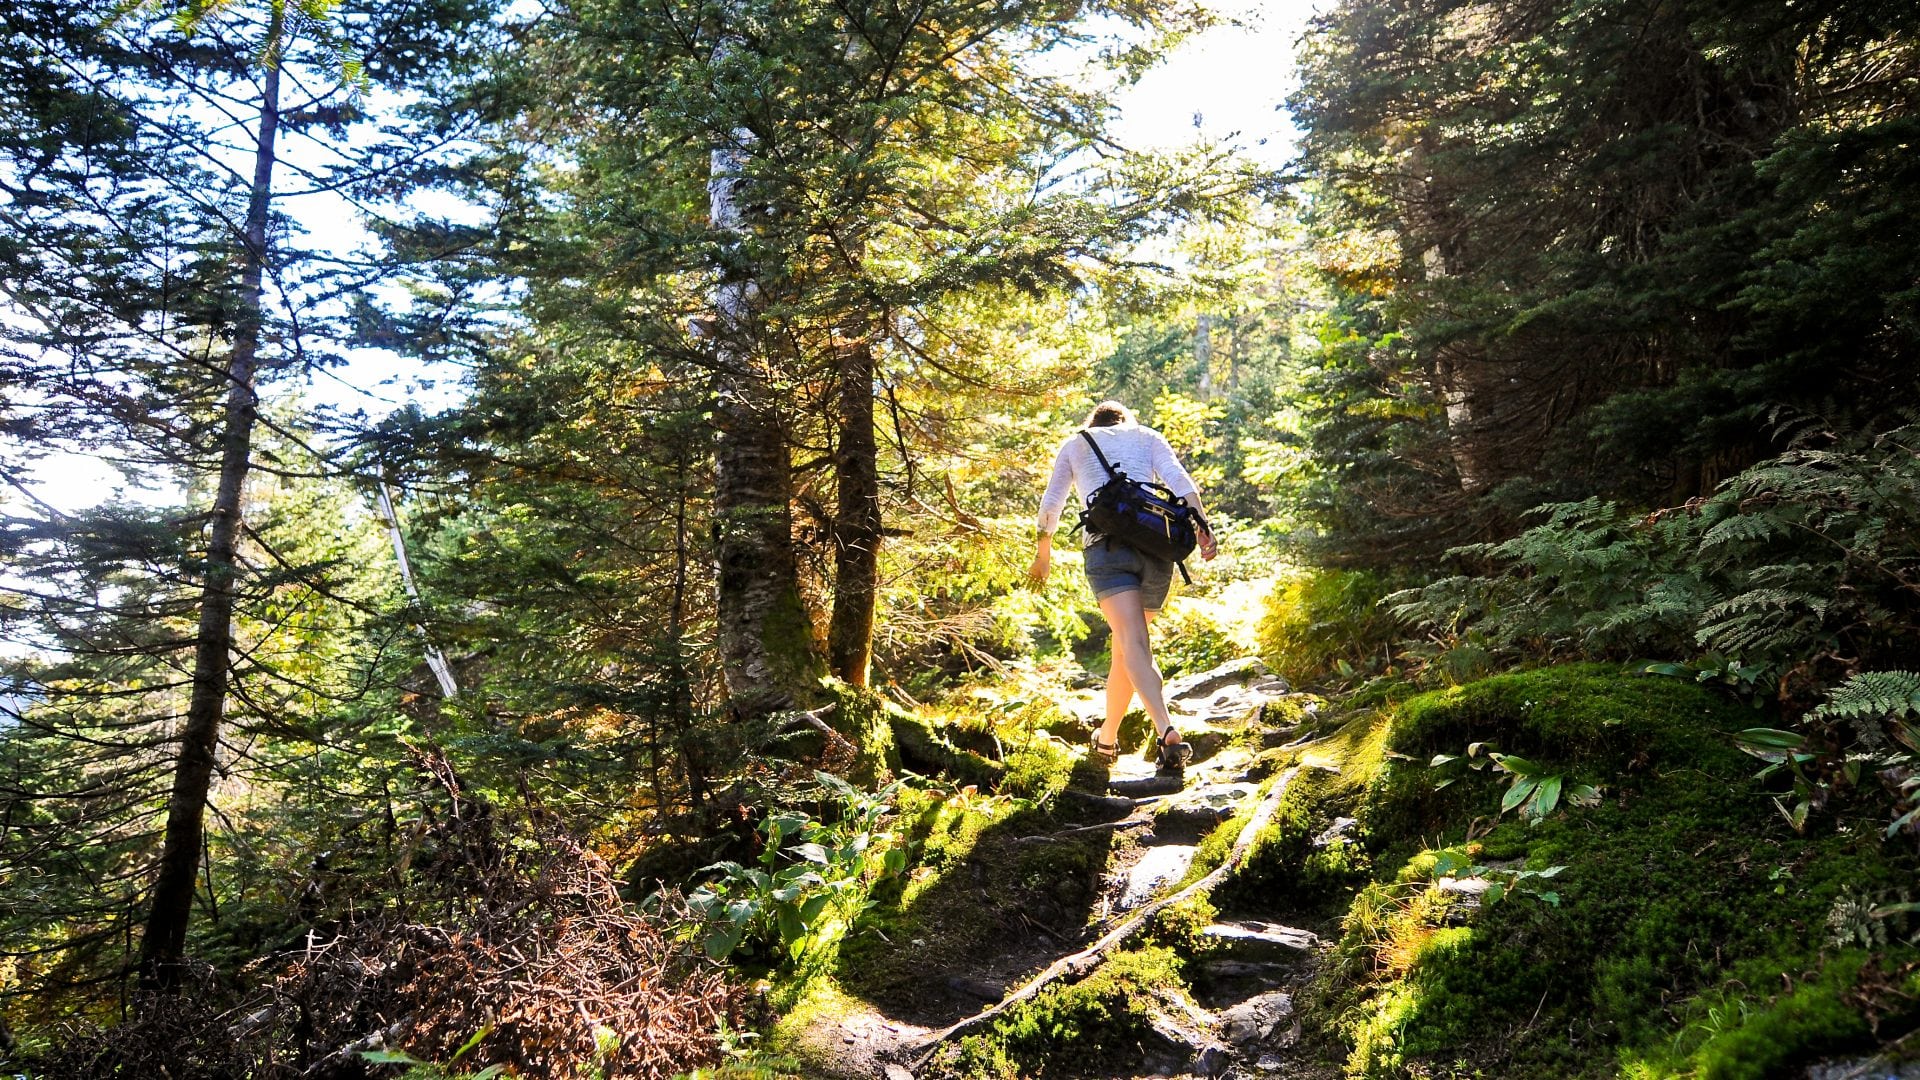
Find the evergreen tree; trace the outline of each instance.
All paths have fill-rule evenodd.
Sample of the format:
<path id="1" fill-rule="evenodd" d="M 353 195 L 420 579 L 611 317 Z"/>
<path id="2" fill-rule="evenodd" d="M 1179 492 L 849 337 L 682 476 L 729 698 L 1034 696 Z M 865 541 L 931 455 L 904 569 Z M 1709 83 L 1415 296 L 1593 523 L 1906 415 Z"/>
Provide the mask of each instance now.
<path id="1" fill-rule="evenodd" d="M 20 111 L 0 167 L 11 197 L 4 210 L 13 240 L 3 274 L 20 317 L 7 321 L 6 380 L 32 389 L 7 401 L 10 428 L 49 446 L 96 453 L 156 482 L 181 485 L 201 509 L 152 517 L 124 511 L 72 517 L 45 506 L 14 521 L 15 580 L 92 584 L 77 591 L 18 588 L 8 614 L 10 635 L 53 666 L 26 661 L 25 713 L 84 757 L 87 747 L 115 749 L 138 765 L 99 792 L 113 799 L 129 866 L 108 880 L 143 897 L 142 980 L 163 990 L 177 983 L 208 849 L 204 821 L 216 773 L 232 771 L 233 725 L 286 724 L 271 686 L 300 684 L 235 630 L 293 581 L 328 594 L 321 569 L 286 563 L 247 517 L 248 493 L 259 470 L 293 477 L 285 462 L 302 444 L 291 428 L 262 417 L 263 388 L 333 363 L 346 328 L 339 298 L 386 273 L 381 257 L 300 245 L 275 201 L 306 193 L 363 209 L 392 198 L 433 161 L 427 132 L 444 129 L 433 107 L 381 118 L 366 111 L 370 92 L 418 89 L 459 71 L 461 35 L 486 9 L 463 0 L 407 11 L 310 3 L 30 6 L 9 22 L 8 55 L 21 70 Z M 143 849 L 158 777 L 167 777 L 159 857 Z M 296 442 L 263 463 L 253 446 L 263 422 Z M 59 795 L 22 786 L 9 797 L 29 801 Z"/>
<path id="2" fill-rule="evenodd" d="M 1905 138 L 1916 25 L 1911 7 L 1877 3 L 1745 6 L 1612 0 L 1601 5 L 1402 3 L 1339 6 L 1316 22 L 1296 111 L 1306 129 L 1303 160 L 1314 177 L 1323 261 L 1348 294 L 1326 363 L 1321 453 L 1330 470 L 1326 515 L 1375 558 L 1404 558 L 1466 535 L 1508 528 L 1518 512 L 1543 499 L 1605 493 L 1640 502 L 1681 502 L 1781 447 L 1765 418 L 1779 404 L 1832 411 L 1837 422 L 1874 428 L 1915 397 L 1904 294 L 1913 262 L 1876 239 L 1902 233 L 1914 210 L 1912 175 L 1884 150 Z"/>

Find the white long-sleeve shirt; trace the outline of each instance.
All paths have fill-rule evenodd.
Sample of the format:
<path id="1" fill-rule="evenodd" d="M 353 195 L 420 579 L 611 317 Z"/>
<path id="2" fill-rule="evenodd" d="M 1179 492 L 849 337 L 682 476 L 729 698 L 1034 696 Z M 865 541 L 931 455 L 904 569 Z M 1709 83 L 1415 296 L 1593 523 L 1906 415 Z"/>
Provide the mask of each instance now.
<path id="1" fill-rule="evenodd" d="M 1088 429 L 1115 470 L 1135 480 L 1158 482 L 1197 506 L 1197 486 L 1178 461 L 1166 439 L 1155 430 L 1134 423 Z M 1038 528 L 1043 535 L 1055 532 L 1067 503 L 1069 485 L 1078 490 L 1082 503 L 1111 478 L 1078 431 L 1063 442 L 1056 455 L 1049 483 L 1040 505 Z"/>

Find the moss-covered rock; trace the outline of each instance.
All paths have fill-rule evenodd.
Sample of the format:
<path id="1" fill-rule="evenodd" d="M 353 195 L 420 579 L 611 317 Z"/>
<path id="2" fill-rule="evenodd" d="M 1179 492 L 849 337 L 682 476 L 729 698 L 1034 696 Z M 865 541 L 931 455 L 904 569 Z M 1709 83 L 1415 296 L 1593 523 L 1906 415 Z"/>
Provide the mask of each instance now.
<path id="1" fill-rule="evenodd" d="M 1865 1035 L 1865 1021 L 1845 1001 L 1859 962 L 1827 943 L 1826 917 L 1846 888 L 1890 898 L 1915 872 L 1912 854 L 1883 848 L 1872 820 L 1835 805 L 1825 832 L 1802 837 L 1787 826 L 1728 734 L 1757 722 L 1751 711 L 1685 682 L 1631 675 L 1604 666 L 1574 666 L 1509 675 L 1407 701 L 1381 715 L 1380 757 L 1355 807 L 1377 877 L 1349 906 L 1316 1003 L 1316 1016 L 1349 1044 L 1348 1072 L 1367 1077 L 1498 1075 L 1504 1077 L 1614 1076 L 1627 1063 L 1637 1076 L 1762 1076 Z M 1460 753 L 1469 742 L 1487 742 L 1604 789 L 1597 807 L 1562 807 L 1531 825 L 1498 813 L 1507 776 L 1472 772 L 1436 792 L 1446 773 L 1428 765 L 1434 753 Z M 1498 886 L 1477 906 L 1456 880 L 1468 875 Z"/>
<path id="2" fill-rule="evenodd" d="M 999 764 L 981 755 L 957 746 L 932 722 L 904 713 L 889 714 L 889 722 L 897 767 L 926 776 L 941 776 L 959 783 L 990 789 L 998 784 L 1003 771 Z"/>
<path id="3" fill-rule="evenodd" d="M 1101 1067 L 1125 1068 L 1136 1063 L 1139 1043 L 1151 1034 L 1151 1019 L 1164 995 L 1185 993 L 1180 958 L 1172 949 L 1149 945 L 1139 950 L 1117 953 L 1083 981 L 1054 984 L 993 1022 L 987 1031 L 965 1037 L 934 1061 L 934 1075 L 965 1077 L 971 1080 L 1021 1080 L 1059 1076 L 1115 1075 Z"/>
<path id="4" fill-rule="evenodd" d="M 1728 734 L 1763 721 L 1752 709 L 1689 682 L 1671 678 L 1627 674 L 1610 665 L 1570 665 L 1494 677 L 1460 687 L 1414 697 L 1386 711 L 1385 761 L 1378 767 L 1362 821 L 1369 833 L 1386 846 L 1410 842 L 1450 823 L 1457 825 L 1497 809 L 1498 775 L 1454 767 L 1465 775 L 1461 782 L 1445 785 L 1429 763 L 1437 754 L 1462 755 L 1475 748 L 1513 754 L 1553 768 L 1568 788 L 1586 782 L 1622 796 L 1637 789 L 1640 779 L 1688 768 L 1730 798 L 1729 783 L 1745 780 L 1750 760 L 1734 748 Z"/>

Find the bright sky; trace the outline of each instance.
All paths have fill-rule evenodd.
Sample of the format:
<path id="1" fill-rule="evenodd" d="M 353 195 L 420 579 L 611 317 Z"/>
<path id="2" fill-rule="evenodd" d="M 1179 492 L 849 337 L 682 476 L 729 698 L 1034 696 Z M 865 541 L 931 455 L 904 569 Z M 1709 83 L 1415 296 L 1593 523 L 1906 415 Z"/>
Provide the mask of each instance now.
<path id="1" fill-rule="evenodd" d="M 1122 145 L 1141 150 L 1171 150 L 1204 140 L 1212 144 L 1231 142 L 1257 162 L 1277 169 L 1291 156 L 1295 133 L 1282 104 L 1295 85 L 1295 46 L 1315 8 L 1329 0 L 1220 0 L 1212 6 L 1222 24 L 1186 40 L 1155 69 L 1118 95 L 1113 133 Z M 452 372 L 431 390 L 414 385 L 421 373 L 417 364 L 383 352 L 361 351 L 347 368 L 317 379 L 308 397 L 380 416 L 410 399 L 432 409 L 451 402 Z M 73 455 L 55 455 L 39 464 L 36 496 L 69 512 L 101 503 L 119 492 L 124 498 L 167 500 L 173 494 L 124 490 L 121 475 L 100 461 Z M 351 212 L 339 205 L 281 206 L 321 234 L 344 235 L 334 230 Z M 3 491 L 0 507 L 18 497 Z"/>
<path id="2" fill-rule="evenodd" d="M 1119 96 L 1120 113 L 1114 131 L 1123 144 L 1139 149 L 1173 149 L 1202 139 L 1215 143 L 1231 139 L 1255 161 L 1277 168 L 1291 156 L 1295 132 L 1282 105 L 1297 83 L 1294 60 L 1297 43 L 1316 7 L 1325 6 L 1326 0 L 1220 0 L 1211 6 L 1223 24 L 1186 40 L 1164 62 Z"/>

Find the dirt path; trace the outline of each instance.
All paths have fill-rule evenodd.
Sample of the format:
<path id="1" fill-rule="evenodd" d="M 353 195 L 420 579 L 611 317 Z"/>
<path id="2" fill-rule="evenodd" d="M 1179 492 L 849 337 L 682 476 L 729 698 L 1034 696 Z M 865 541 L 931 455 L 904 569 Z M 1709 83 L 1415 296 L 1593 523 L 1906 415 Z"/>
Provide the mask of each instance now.
<path id="1" fill-rule="evenodd" d="M 935 1033 L 988 1007 L 1057 960 L 1080 950 L 1132 911 L 1168 893 L 1188 874 L 1199 840 L 1258 798 L 1271 767 L 1259 753 L 1292 738 L 1291 728 L 1263 723 L 1264 706 L 1288 696 L 1288 687 L 1253 661 L 1238 661 L 1199 675 L 1169 681 L 1167 691 L 1176 722 L 1196 750 L 1185 776 L 1164 776 L 1143 754 L 1125 754 L 1103 777 L 1083 766 L 1045 832 L 1013 828 L 982 836 L 967 864 L 946 870 L 948 896 L 925 899 L 928 919 L 991 912 L 995 928 L 956 956 L 923 939 L 892 942 L 894 967 L 821 1015 L 802 1038 L 808 1058 L 831 1064 L 834 1077 L 901 1079 Z M 1135 1069 L 1121 1077 L 1313 1075 L 1288 1067 L 1286 1050 L 1298 1036 L 1290 990 L 1308 971 L 1317 941 L 1312 934 L 1254 918 L 1224 918 L 1204 931 L 1211 946 L 1198 967 L 1193 1000 L 1172 994 Z M 1101 706 L 1096 689 L 1061 704 L 1095 721 Z M 1076 895 L 1067 872 L 1089 859 L 1084 878 L 1097 882 L 1092 895 Z M 1050 882 L 1047 866 L 1063 868 Z"/>

